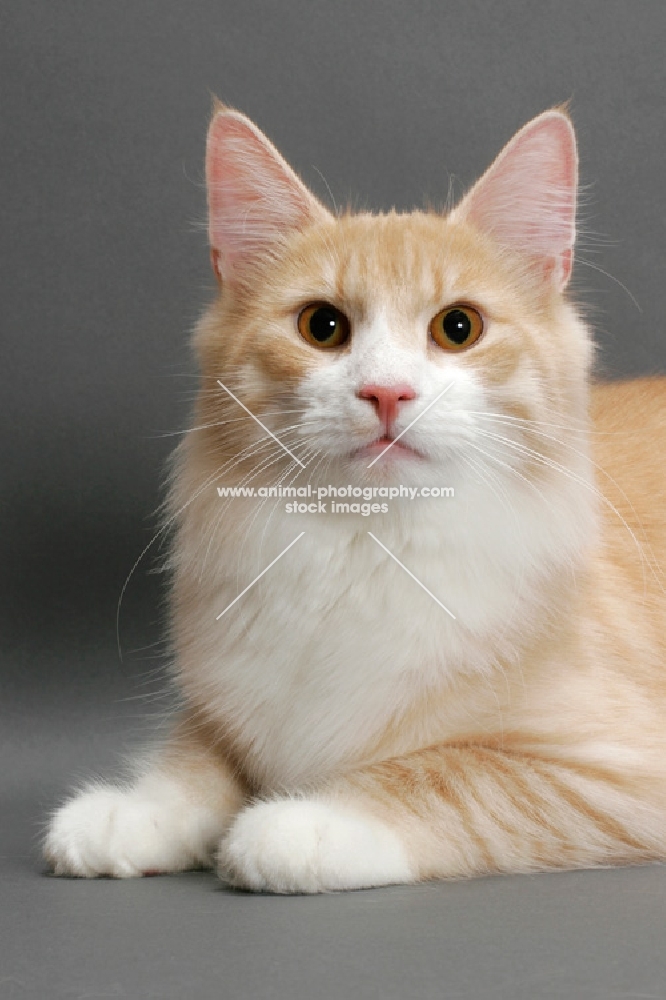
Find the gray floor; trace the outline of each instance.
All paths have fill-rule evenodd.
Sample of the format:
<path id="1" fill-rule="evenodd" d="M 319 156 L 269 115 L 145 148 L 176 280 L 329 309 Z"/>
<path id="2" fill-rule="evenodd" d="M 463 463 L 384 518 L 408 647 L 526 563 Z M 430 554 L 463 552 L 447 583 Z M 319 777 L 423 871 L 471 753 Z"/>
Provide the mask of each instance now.
<path id="1" fill-rule="evenodd" d="M 659 867 L 498 878 L 307 897 L 271 897 L 229 891 L 207 872 L 129 881 L 56 879 L 46 875 L 37 848 L 42 819 L 72 783 L 92 774 L 113 773 L 121 750 L 138 743 L 163 706 L 136 676 L 147 662 L 119 664 L 111 643 L 106 649 L 71 648 L 71 686 L 47 681 L 65 674 L 64 654 L 16 647 L 3 679 L 7 680 L 2 719 L 2 825 L 0 849 L 0 1000 L 91 1000 L 95 998 L 186 1000 L 224 998 L 424 1000 L 428 998 L 491 1000 L 666 998 L 666 868 Z M 21 682 L 40 657 L 41 691 Z"/>

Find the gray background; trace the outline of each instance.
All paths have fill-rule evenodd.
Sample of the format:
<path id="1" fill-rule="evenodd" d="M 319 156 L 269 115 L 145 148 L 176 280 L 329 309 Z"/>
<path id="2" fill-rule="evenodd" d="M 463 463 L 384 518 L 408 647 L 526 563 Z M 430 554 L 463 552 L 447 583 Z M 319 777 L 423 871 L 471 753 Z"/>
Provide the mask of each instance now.
<path id="1" fill-rule="evenodd" d="M 666 873 L 659 868 L 493 879 L 312 898 L 281 899 L 226 892 L 207 873 L 126 883 L 55 880 L 44 877 L 37 849 L 41 821 L 74 780 L 115 770 L 119 752 L 133 746 L 164 710 L 158 578 L 142 566 L 128 588 L 121 620 L 122 662 L 115 647 L 115 606 L 124 579 L 151 533 L 165 457 L 185 422 L 194 382 L 187 333 L 212 290 L 204 233 L 203 149 L 211 92 L 253 116 L 320 196 L 371 208 L 423 206 L 464 190 L 526 119 L 569 98 L 580 140 L 584 193 L 583 234 L 574 284 L 597 327 L 601 370 L 608 377 L 666 369 L 666 236 L 664 202 L 666 4 L 661 0 L 479 0 L 387 2 L 140 0 L 5 0 L 0 11 L 2 122 L 0 232 L 2 435 L 1 674 L 0 998 L 415 998 L 666 998 Z"/>

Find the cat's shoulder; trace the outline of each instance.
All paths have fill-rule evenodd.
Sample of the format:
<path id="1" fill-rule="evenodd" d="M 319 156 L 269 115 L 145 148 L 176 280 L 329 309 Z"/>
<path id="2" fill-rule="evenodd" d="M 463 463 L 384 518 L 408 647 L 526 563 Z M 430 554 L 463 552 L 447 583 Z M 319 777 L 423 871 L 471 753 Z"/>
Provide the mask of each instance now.
<path id="1" fill-rule="evenodd" d="M 591 395 L 591 415 L 593 424 L 596 430 L 644 433 L 655 433 L 666 435 L 666 376 L 651 376 L 624 381 L 597 383 L 592 386 Z"/>
<path id="2" fill-rule="evenodd" d="M 621 510 L 626 521 L 641 525 L 641 532 L 648 532 L 652 546 L 660 553 L 659 558 L 666 566 L 666 538 L 663 531 L 663 499 L 666 495 L 666 377 L 648 377 L 633 380 L 593 386 L 591 402 L 592 428 L 592 450 L 599 474 L 599 486 L 611 505 L 604 507 L 611 531 L 619 530 L 625 540 L 630 537 L 613 511 Z"/>

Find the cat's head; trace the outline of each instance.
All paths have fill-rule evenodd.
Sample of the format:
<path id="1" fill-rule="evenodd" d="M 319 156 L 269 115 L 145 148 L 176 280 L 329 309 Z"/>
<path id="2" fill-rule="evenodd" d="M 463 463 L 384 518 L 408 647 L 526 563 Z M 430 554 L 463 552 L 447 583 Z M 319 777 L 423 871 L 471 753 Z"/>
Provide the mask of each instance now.
<path id="1" fill-rule="evenodd" d="M 306 465 L 326 461 L 329 469 L 356 480 L 442 481 L 442 472 L 482 463 L 503 479 L 503 467 L 538 477 L 563 451 L 536 427 L 582 426 L 586 416 L 586 383 L 591 351 L 588 334 L 566 297 L 575 240 L 577 161 L 575 137 L 568 114 L 558 109 L 545 112 L 521 129 L 457 206 L 449 213 L 332 214 L 315 198 L 258 128 L 241 113 L 219 106 L 208 134 L 207 171 L 211 257 L 220 295 L 198 329 L 197 343 L 205 379 L 199 415 L 225 447 L 272 471 L 294 462 L 239 406 L 229 390 Z M 368 469 L 371 462 L 399 435 L 400 439 Z"/>

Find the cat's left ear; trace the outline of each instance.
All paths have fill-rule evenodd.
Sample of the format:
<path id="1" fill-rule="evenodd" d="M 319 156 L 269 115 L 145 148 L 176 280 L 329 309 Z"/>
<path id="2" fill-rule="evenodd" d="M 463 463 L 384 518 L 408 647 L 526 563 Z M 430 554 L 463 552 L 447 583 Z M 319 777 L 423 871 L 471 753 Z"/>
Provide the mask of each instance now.
<path id="1" fill-rule="evenodd" d="M 213 268 L 219 280 L 233 284 L 242 282 L 254 265 L 274 254 L 290 233 L 315 221 L 330 218 L 329 213 L 311 193 L 262 132 L 245 115 L 218 104 L 209 128 L 207 141 L 206 168 L 209 214 L 209 236 Z"/>
<path id="2" fill-rule="evenodd" d="M 509 142 L 494 162 L 454 211 L 452 218 L 464 219 L 505 246 L 527 256 L 547 283 L 561 290 L 565 287 L 571 275 L 576 229 L 576 207 L 578 163 L 575 135 L 570 118 L 561 110 L 553 109 L 538 116 L 522 128 Z"/>

